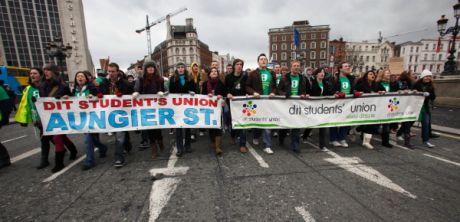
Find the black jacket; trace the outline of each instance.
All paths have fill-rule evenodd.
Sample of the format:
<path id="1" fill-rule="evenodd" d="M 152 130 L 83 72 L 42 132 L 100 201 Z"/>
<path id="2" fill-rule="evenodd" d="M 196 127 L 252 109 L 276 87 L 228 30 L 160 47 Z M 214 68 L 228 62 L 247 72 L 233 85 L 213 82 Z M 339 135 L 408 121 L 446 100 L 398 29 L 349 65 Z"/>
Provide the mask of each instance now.
<path id="1" fill-rule="evenodd" d="M 173 76 L 170 78 L 169 87 L 169 91 L 170 93 L 174 93 L 183 94 L 191 92 L 189 91 L 197 92 L 196 85 L 193 80 L 189 79 L 189 77 L 187 74 L 183 74 L 185 75 L 185 84 L 183 85 L 180 84 L 180 78 L 177 76 Z"/>
<path id="2" fill-rule="evenodd" d="M 214 89 L 214 94 L 212 95 L 217 95 L 226 96 L 226 91 L 227 93 L 225 86 L 223 82 L 219 80 L 217 83 L 217 84 Z M 212 92 L 208 92 L 207 87 L 207 86 L 209 79 L 207 81 L 203 82 L 202 86 L 202 90 L 201 94 L 206 95 L 209 93 L 213 93 Z"/>
<path id="3" fill-rule="evenodd" d="M 71 92 L 70 89 L 67 84 L 64 83 L 57 79 L 53 79 L 53 80 L 43 80 L 39 87 L 39 93 L 40 97 L 53 97 L 60 98 L 65 95 L 71 96 Z"/>
<path id="4" fill-rule="evenodd" d="M 286 98 L 289 98 L 291 95 L 291 73 L 287 73 L 289 74 L 286 74 L 285 78 L 282 78 L 278 86 L 277 94 L 286 96 Z M 309 84 L 305 76 L 299 74 L 299 90 L 298 95 L 305 95 L 307 91 L 308 88 L 310 88 Z"/>
<path id="5" fill-rule="evenodd" d="M 423 83 L 423 80 L 421 79 L 414 84 L 414 89 L 421 92 L 428 92 L 430 96 L 426 97 L 425 96 L 424 103 L 425 111 L 429 113 L 431 113 L 431 109 L 433 108 L 433 103 L 436 98 L 436 97 L 433 85 L 431 84 Z"/>
<path id="6" fill-rule="evenodd" d="M 359 80 L 355 87 L 355 90 L 360 92 L 367 93 L 374 93 L 380 91 L 385 91 L 385 90 L 382 85 L 375 83 L 377 82 L 373 82 L 371 83 L 373 84 L 369 85 L 368 81 L 364 80 L 360 81 Z"/>
<path id="7" fill-rule="evenodd" d="M 321 94 L 321 88 L 320 88 L 317 80 L 315 79 L 312 80 L 312 85 L 309 91 L 307 91 L 307 94 L 311 95 L 310 96 L 327 96 L 334 95 L 335 92 L 333 88 L 333 84 L 331 81 L 324 79 L 323 80 L 323 90 L 322 95 Z"/>
<path id="8" fill-rule="evenodd" d="M 242 96 L 246 95 L 245 87 L 248 76 L 246 72 L 243 72 L 239 75 L 241 76 L 235 76 L 233 73 L 225 77 L 225 85 L 227 93 L 233 94 L 231 95 L 233 96 Z M 239 88 L 238 86 L 239 84 Z"/>
<path id="9" fill-rule="evenodd" d="M 125 79 L 120 76 L 118 80 L 115 83 L 116 90 L 117 92 L 121 92 L 124 95 L 132 94 L 133 92 L 133 85 L 130 83 Z M 105 95 L 108 95 L 115 94 L 110 92 L 111 84 L 109 79 L 104 78 L 103 82 L 100 84 L 99 89 L 100 92 Z"/>

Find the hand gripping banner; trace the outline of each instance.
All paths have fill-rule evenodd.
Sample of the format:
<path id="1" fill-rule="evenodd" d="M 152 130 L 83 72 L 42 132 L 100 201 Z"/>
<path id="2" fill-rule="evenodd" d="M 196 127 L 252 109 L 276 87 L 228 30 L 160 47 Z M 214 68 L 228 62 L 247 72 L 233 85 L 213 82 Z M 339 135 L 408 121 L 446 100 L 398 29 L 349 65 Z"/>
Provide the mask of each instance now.
<path id="1" fill-rule="evenodd" d="M 315 128 L 358 125 L 391 123 L 394 122 L 417 121 L 424 99 L 423 93 L 402 94 L 396 93 L 389 93 L 384 95 L 372 94 L 365 94 L 361 97 L 355 98 L 348 96 L 346 98 L 322 97 L 311 97 L 307 99 L 301 99 L 298 97 L 287 99 L 277 96 L 271 99 L 264 95 L 260 98 L 248 97 L 235 97 L 231 102 L 232 125 L 234 129 L 255 128 L 271 128 L 275 129 L 284 128 Z"/>
<path id="2" fill-rule="evenodd" d="M 102 98 L 71 97 L 68 99 L 57 99 L 50 97 L 39 98 L 36 103 L 44 131 L 44 135 L 87 133 L 109 132 L 167 128 L 221 128 L 221 120 L 222 100 L 219 100 L 215 97 L 211 97 L 200 95 L 191 96 L 187 94 L 168 94 L 170 95 L 161 97 L 157 95 L 142 95 L 133 99 L 131 95 L 126 95 L 122 97 L 118 97 L 114 95 L 107 95 Z"/>

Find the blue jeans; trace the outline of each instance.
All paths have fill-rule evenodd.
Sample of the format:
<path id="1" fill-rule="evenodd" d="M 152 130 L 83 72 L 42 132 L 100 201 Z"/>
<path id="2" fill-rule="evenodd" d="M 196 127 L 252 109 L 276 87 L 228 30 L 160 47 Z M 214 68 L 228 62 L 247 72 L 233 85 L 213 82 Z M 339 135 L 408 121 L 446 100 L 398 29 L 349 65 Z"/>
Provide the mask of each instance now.
<path id="1" fill-rule="evenodd" d="M 188 150 L 189 149 L 191 148 L 191 129 L 188 128 L 184 129 L 180 128 L 176 128 L 175 130 L 176 142 L 176 146 L 178 153 L 179 151 L 183 152 L 185 151 L 184 148 Z M 184 142 L 184 135 L 183 131 L 185 131 L 185 145 Z"/>
<path id="2" fill-rule="evenodd" d="M 262 134 L 262 136 L 263 142 L 265 146 L 264 148 L 270 148 L 272 147 L 271 136 L 271 130 L 269 129 L 253 129 L 254 137 L 254 139 L 259 139 L 261 134 Z"/>
<path id="3" fill-rule="evenodd" d="M 115 140 L 115 159 L 120 161 L 123 162 L 125 161 L 123 152 L 127 136 L 127 132 L 114 132 Z"/>
<path id="4" fill-rule="evenodd" d="M 240 129 L 238 130 L 232 130 L 237 132 L 236 133 L 238 136 L 239 134 L 240 139 L 239 137 L 239 143 L 240 147 L 242 146 L 246 146 L 247 139 L 246 136 L 246 131 L 248 130 L 244 129 Z"/>
<path id="5" fill-rule="evenodd" d="M 429 141 L 430 131 L 431 121 L 431 117 L 430 113 L 423 111 L 421 112 L 422 118 L 421 117 L 422 131 L 422 139 L 424 143 Z"/>
<path id="6" fill-rule="evenodd" d="M 331 142 L 336 141 L 340 141 L 345 140 L 346 137 L 350 128 L 349 126 L 346 126 L 342 127 L 333 127 L 329 128 L 330 130 L 330 140 Z"/>
<path id="7" fill-rule="evenodd" d="M 300 129 L 292 129 L 291 132 L 290 136 L 291 140 L 290 149 L 295 151 L 299 151 L 300 137 Z"/>
<path id="8" fill-rule="evenodd" d="M 99 153 L 102 154 L 102 153 L 105 154 L 107 150 L 107 146 L 101 143 L 97 134 L 85 134 L 85 142 L 86 146 L 85 147 L 86 157 L 84 165 L 91 166 L 95 165 L 94 154 L 94 148 L 95 146 L 99 148 Z"/>

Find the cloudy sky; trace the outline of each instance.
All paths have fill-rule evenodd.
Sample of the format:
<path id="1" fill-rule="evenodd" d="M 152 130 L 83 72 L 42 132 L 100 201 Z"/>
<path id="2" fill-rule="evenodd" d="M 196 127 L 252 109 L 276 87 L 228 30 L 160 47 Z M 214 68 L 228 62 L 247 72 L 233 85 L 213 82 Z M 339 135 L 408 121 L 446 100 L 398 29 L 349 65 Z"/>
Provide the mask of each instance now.
<path id="1" fill-rule="evenodd" d="M 308 1 L 292 0 L 277 1 L 273 0 L 226 0 L 195 0 L 185 1 L 163 0 L 83 0 L 89 45 L 95 65 L 99 67 L 98 59 L 110 56 L 111 61 L 119 63 L 122 69 L 126 69 L 129 65 L 147 54 L 146 33 L 138 34 L 134 31 L 145 26 L 145 15 L 148 14 L 151 20 L 161 17 L 182 7 L 188 7 L 186 11 L 171 18 L 172 25 L 185 25 L 185 19 L 190 17 L 194 19 L 194 24 L 197 29 L 199 39 L 209 45 L 211 50 L 224 54 L 228 53 L 246 61 L 246 67 L 255 67 L 257 55 L 262 52 L 268 53 L 268 29 L 282 27 L 291 25 L 293 20 L 309 20 L 311 25 L 330 25 L 331 30 L 330 35 L 331 39 L 342 37 L 347 41 L 377 40 L 379 30 L 388 41 L 402 42 L 407 41 L 417 41 L 423 38 L 437 38 L 436 22 L 442 14 L 446 14 L 449 19 L 449 26 L 453 23 L 453 11 L 452 7 L 457 1 L 451 0 L 350 0 L 343 1 L 335 0 Z M 166 38 L 166 24 L 163 22 L 151 28 L 152 40 L 152 49 Z"/>

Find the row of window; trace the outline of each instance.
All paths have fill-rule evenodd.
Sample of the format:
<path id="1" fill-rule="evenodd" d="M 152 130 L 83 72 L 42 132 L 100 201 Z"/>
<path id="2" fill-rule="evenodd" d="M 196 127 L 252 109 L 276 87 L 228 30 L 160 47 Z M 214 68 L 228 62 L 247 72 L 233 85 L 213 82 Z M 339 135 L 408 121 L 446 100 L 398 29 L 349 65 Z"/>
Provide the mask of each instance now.
<path id="1" fill-rule="evenodd" d="M 436 64 L 438 65 L 432 64 L 428 65 L 424 64 L 422 67 L 422 69 L 418 70 L 418 65 L 413 65 L 415 66 L 409 65 L 408 68 L 410 70 L 414 70 L 415 73 L 420 72 L 426 69 L 427 69 L 432 72 L 436 73 L 440 73 L 442 70 L 441 64 Z"/>
<path id="2" fill-rule="evenodd" d="M 316 67 L 324 67 L 326 65 L 326 61 L 321 61 L 318 63 L 319 62 L 314 61 L 310 61 L 310 62 L 306 64 L 308 66 L 314 69 L 318 68 Z M 288 63 L 284 62 L 282 62 L 280 63 L 281 67 L 286 66 L 284 67 L 288 67 Z M 318 65 L 319 63 L 319 66 Z"/>
<path id="3" fill-rule="evenodd" d="M 317 47 L 317 42 L 310 42 L 310 49 L 316 49 Z M 326 48 L 327 46 L 327 42 L 325 41 L 321 41 L 320 44 L 320 48 Z M 300 49 L 306 49 L 306 42 L 301 42 L 300 45 Z M 287 50 L 287 45 L 286 43 L 282 43 L 281 46 L 281 50 Z M 273 45 L 272 43 L 272 51 L 277 51 L 278 49 L 277 47 L 278 45 L 274 43 Z M 295 48 L 295 44 L 293 43 L 291 43 L 291 50 L 294 50 Z"/>
<path id="4" fill-rule="evenodd" d="M 358 57 L 357 55 L 353 56 L 352 55 L 348 55 L 347 58 L 348 61 L 353 61 L 358 62 L 356 61 L 365 62 L 370 62 L 370 59 L 372 59 L 371 62 L 375 62 L 376 60 L 376 56 L 371 56 L 373 57 L 368 56 L 364 57 L 365 56 L 360 56 Z M 386 62 L 388 61 L 388 57 L 386 54 L 385 56 L 381 56 L 381 58 L 380 62 Z"/>
<path id="5" fill-rule="evenodd" d="M 291 41 L 294 41 L 294 35 L 292 34 L 287 34 L 283 35 L 272 35 L 272 42 L 277 42 L 279 38 L 281 41 L 285 41 L 289 38 L 291 38 Z M 302 33 L 301 35 L 300 33 L 300 40 L 307 40 L 307 35 L 306 33 Z M 309 36 L 310 38 L 308 39 L 317 39 L 317 33 L 310 33 Z M 320 39 L 327 39 L 327 33 L 321 33 L 320 35 Z"/>
<path id="6" fill-rule="evenodd" d="M 182 48 L 182 50 L 180 48 L 175 48 L 175 55 L 177 55 L 181 53 L 181 50 L 182 52 L 182 54 L 187 54 L 187 52 L 186 48 Z M 194 48 L 192 47 L 190 47 L 188 51 L 189 51 L 189 54 L 193 54 L 194 52 Z M 173 50 L 171 47 L 169 50 L 170 55 L 171 53 L 172 55 Z"/>
<path id="7" fill-rule="evenodd" d="M 288 59 L 287 54 L 286 52 L 282 52 L 281 55 L 280 60 L 288 60 L 296 59 L 296 52 L 292 52 L 289 58 Z M 309 59 L 316 59 L 316 51 L 312 51 L 309 53 L 310 55 Z M 326 51 L 322 51 L 321 50 L 319 59 L 326 59 Z M 272 53 L 272 55 L 271 59 L 274 60 L 278 60 L 278 54 L 276 53 Z M 307 56 L 306 52 L 303 52 L 299 55 L 297 55 L 298 57 L 301 56 L 304 58 L 307 58 Z"/>

